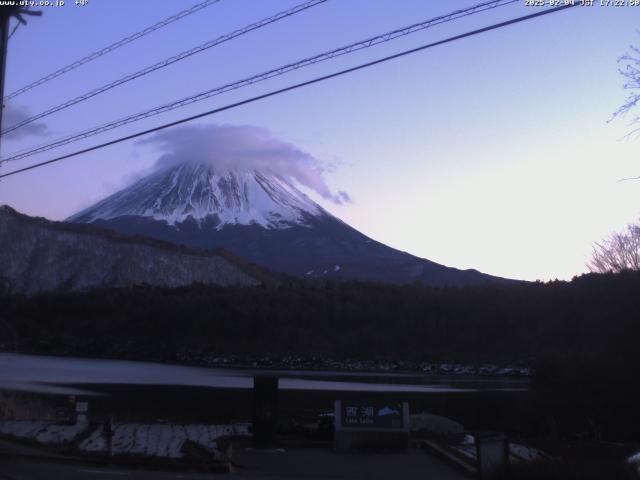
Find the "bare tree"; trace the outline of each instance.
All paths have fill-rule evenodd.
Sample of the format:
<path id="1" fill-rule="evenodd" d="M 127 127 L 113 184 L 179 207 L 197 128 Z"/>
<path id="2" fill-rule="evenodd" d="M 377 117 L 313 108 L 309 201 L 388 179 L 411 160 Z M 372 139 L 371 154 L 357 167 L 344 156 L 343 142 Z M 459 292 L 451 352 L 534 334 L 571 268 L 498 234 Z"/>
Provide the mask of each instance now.
<path id="1" fill-rule="evenodd" d="M 614 112 L 608 122 L 610 122 L 619 117 L 624 117 L 630 113 L 633 115 L 630 125 L 640 125 L 640 116 L 636 112 L 636 107 L 640 106 L 640 48 L 630 45 L 627 53 L 618 58 L 618 70 L 624 79 L 623 87 L 628 93 L 627 97 L 623 104 Z M 640 126 L 629 132 L 625 137 L 636 136 L 640 136 Z M 634 180 L 640 180 L 640 176 L 625 178 L 620 179 L 619 181 Z"/>
<path id="2" fill-rule="evenodd" d="M 629 51 L 618 59 L 619 71 L 624 78 L 623 88 L 629 92 L 625 101 L 621 107 L 613 114 L 611 120 L 626 115 L 634 110 L 640 103 L 640 48 L 631 45 Z M 640 117 L 633 112 L 632 124 L 640 123 Z M 637 129 L 630 133 L 639 133 L 640 129 Z"/>
<path id="3" fill-rule="evenodd" d="M 590 271 L 599 273 L 614 272 L 619 272 L 627 270 L 631 270 L 640 271 L 640 224 L 632 224 L 627 227 L 626 231 L 615 233 L 605 240 L 599 243 L 595 243 L 591 260 L 587 265 Z"/>

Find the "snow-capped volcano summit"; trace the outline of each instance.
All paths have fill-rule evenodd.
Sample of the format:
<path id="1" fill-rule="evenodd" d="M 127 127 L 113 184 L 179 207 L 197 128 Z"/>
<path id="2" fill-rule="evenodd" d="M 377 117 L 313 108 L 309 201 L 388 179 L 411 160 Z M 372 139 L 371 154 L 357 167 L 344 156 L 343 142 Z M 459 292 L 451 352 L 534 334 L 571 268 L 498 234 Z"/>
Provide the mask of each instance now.
<path id="1" fill-rule="evenodd" d="M 159 170 L 69 218 L 69 222 L 88 223 L 129 234 L 144 235 L 179 244 L 200 248 L 225 248 L 245 259 L 272 270 L 306 278 L 356 279 L 395 283 L 420 282 L 433 285 L 455 285 L 481 283 L 498 279 L 474 270 L 458 270 L 396 250 L 367 237 L 329 213 L 296 188 L 286 177 L 269 171 L 220 169 L 206 163 L 184 162 Z"/>
<path id="2" fill-rule="evenodd" d="M 218 173 L 211 165 L 190 162 L 160 170 L 69 218 L 71 222 L 89 223 L 99 220 L 109 220 L 124 216 L 139 216 L 165 222 L 172 227 L 190 218 L 199 222 L 206 219 L 215 222 L 218 231 L 228 225 L 255 225 L 269 229 L 289 228 L 293 225 L 305 225 L 305 220 L 308 216 L 327 215 L 329 214 L 295 187 L 292 183 L 280 175 L 266 172 L 229 170 Z"/>

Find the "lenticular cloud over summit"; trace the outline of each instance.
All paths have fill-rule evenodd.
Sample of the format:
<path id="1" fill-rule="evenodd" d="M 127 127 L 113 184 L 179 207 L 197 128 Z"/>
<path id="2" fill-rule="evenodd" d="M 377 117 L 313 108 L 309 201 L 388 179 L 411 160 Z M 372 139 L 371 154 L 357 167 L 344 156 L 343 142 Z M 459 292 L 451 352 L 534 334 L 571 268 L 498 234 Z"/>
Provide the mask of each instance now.
<path id="1" fill-rule="evenodd" d="M 274 138 L 267 129 L 254 126 L 216 125 L 196 125 L 176 128 L 160 132 L 141 142 L 156 148 L 162 153 L 154 166 L 157 170 L 189 162 L 210 165 L 219 173 L 232 171 L 241 172 L 263 172 L 279 175 L 285 178 L 294 180 L 301 185 L 314 191 L 326 199 L 338 204 L 350 202 L 347 192 L 332 193 L 323 176 L 326 170 L 319 160 L 289 143 Z"/>
<path id="2" fill-rule="evenodd" d="M 373 240 L 331 214 L 298 189 L 295 184 L 303 185 L 338 203 L 345 201 L 343 196 L 331 192 L 323 177 L 323 165 L 315 158 L 292 145 L 273 138 L 267 130 L 255 127 L 226 125 L 181 128 L 159 134 L 144 142 L 160 152 L 154 171 L 119 191 L 68 218 L 68 222 L 85 223 L 131 235 L 142 235 L 177 244 L 204 249 L 224 248 L 244 259 L 273 271 L 304 278 L 353 279 L 399 283 L 419 281 L 432 285 L 459 285 L 487 282 L 493 278 L 476 271 L 459 271 L 394 249 Z"/>

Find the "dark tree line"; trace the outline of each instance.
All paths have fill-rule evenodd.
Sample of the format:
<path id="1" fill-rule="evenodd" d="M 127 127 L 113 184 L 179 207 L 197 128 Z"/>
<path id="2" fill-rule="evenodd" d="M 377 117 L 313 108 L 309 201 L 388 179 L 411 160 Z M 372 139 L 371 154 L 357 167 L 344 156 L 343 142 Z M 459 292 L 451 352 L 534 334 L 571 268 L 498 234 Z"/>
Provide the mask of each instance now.
<path id="1" fill-rule="evenodd" d="M 7 296 L 0 298 L 0 349 L 43 353 L 176 361 L 184 351 L 194 356 L 257 353 L 390 360 L 530 363 L 534 368 L 534 390 L 541 393 L 545 407 L 581 411 L 585 418 L 606 418 L 634 413 L 628 405 L 636 405 L 640 398 L 637 380 L 640 376 L 640 271 L 614 274 L 588 274 L 568 282 L 506 284 L 469 287 L 426 287 L 418 284 L 401 286 L 354 283 L 303 284 L 293 282 L 276 287 L 230 288 L 202 286 L 174 289 L 147 287 L 79 293 L 49 293 L 33 297 Z"/>
<path id="2" fill-rule="evenodd" d="M 586 275 L 569 282 L 533 283 L 439 288 L 417 285 L 400 286 L 359 283 L 330 283 L 319 285 L 291 283 L 277 287 L 238 288 L 202 286 L 174 289 L 141 286 L 129 289 L 98 290 L 85 293 L 49 293 L 33 297 L 7 296 L 0 299 L 0 340 L 5 350 L 14 348 L 55 353 L 74 353 L 172 359 L 177 351 L 183 349 L 211 354 L 266 352 L 281 354 L 312 354 L 369 359 L 478 361 L 483 360 L 527 361 L 532 358 L 563 355 L 588 356 L 604 363 L 635 357 L 636 341 L 640 332 L 640 273 L 627 272 L 622 274 Z"/>

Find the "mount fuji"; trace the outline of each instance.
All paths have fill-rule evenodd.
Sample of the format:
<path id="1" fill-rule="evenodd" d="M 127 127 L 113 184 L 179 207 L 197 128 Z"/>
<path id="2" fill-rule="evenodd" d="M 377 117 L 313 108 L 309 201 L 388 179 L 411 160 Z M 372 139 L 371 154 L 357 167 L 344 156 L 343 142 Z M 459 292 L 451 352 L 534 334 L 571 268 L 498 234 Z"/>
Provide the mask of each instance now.
<path id="1" fill-rule="evenodd" d="M 92 224 L 124 233 L 148 236 L 178 244 L 201 248 L 224 248 L 250 261 L 273 270 L 304 278 L 351 279 L 395 283 L 422 282 L 429 285 L 463 285 L 505 280 L 472 270 L 457 270 L 389 247 L 366 236 L 335 217 L 309 198 L 284 176 L 269 171 L 218 169 L 205 163 L 187 162 L 159 170 L 69 218 L 68 222 Z"/>

